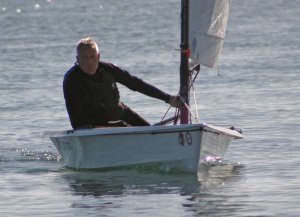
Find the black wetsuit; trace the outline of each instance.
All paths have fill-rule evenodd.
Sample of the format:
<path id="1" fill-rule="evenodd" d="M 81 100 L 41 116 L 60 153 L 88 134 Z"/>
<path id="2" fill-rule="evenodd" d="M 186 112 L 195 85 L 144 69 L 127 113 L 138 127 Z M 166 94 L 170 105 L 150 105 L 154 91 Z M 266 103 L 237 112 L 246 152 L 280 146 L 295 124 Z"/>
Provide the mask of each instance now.
<path id="1" fill-rule="evenodd" d="M 109 121 L 113 121 L 122 120 L 133 126 L 146 126 L 150 124 L 120 101 L 120 97 L 116 82 L 124 85 L 134 91 L 137 91 L 149 96 L 168 102 L 171 96 L 165 93 L 153 86 L 136 77 L 131 75 L 126 71 L 112 64 L 100 61 L 96 74 L 91 76 L 83 72 L 76 63 L 65 75 L 63 83 L 63 88 L 65 101 L 71 124 L 73 128 L 81 128 L 99 126 L 107 126 Z"/>

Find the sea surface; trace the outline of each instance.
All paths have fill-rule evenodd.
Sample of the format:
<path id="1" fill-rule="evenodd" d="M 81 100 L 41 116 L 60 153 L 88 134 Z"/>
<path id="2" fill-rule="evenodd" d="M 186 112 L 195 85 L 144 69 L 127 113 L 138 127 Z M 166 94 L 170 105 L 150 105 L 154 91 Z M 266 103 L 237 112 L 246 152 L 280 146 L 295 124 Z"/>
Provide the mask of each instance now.
<path id="1" fill-rule="evenodd" d="M 75 62 L 75 45 L 80 38 L 90 36 L 99 42 L 102 60 L 114 63 L 146 81 L 171 94 L 177 94 L 179 80 L 180 0 L 147 1 L 133 0 L 86 0 L 0 0 L 0 199 L 0 216 L 43 216 L 47 217 L 64 216 L 155 216 L 163 217 L 228 216 L 300 216 L 300 33 L 300 0 L 233 0 L 219 70 L 203 68 L 195 84 L 195 89 L 200 121 L 223 126 L 234 126 L 242 129 L 245 139 L 233 141 L 221 165 L 210 166 L 196 174 L 172 173 L 157 171 L 131 170 L 109 171 L 77 171 L 66 169 L 55 147 L 44 132 L 71 128 L 66 111 L 62 91 L 62 81 L 64 74 Z M 119 85 L 122 100 L 152 123 L 159 122 L 169 107 L 166 103 L 129 90 Z"/>

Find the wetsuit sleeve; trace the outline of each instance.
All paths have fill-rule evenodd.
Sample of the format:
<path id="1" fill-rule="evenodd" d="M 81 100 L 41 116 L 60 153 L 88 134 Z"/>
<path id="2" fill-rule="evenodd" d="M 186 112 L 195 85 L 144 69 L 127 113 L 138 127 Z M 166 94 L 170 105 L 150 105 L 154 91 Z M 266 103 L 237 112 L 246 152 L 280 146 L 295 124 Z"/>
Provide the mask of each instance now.
<path id="1" fill-rule="evenodd" d="M 150 84 L 145 82 L 141 79 L 135 76 L 129 75 L 131 74 L 127 71 L 122 69 L 116 66 L 111 64 L 110 66 L 111 70 L 115 77 L 117 82 L 118 82 L 124 85 L 130 89 L 134 91 L 137 91 L 151 97 L 159 99 L 165 101 L 167 104 L 169 101 L 171 96 Z"/>

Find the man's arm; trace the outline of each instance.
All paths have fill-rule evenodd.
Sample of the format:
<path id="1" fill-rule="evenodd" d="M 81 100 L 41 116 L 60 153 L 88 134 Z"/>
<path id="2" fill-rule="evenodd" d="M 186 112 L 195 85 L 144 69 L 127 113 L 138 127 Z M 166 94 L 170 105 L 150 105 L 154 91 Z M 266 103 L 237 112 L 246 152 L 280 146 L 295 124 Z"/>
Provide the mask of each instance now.
<path id="1" fill-rule="evenodd" d="M 111 71 L 114 75 L 116 79 L 116 81 L 124 85 L 134 91 L 137 91 L 151 97 L 159 99 L 164 101 L 168 104 L 170 100 L 172 96 L 164 92 L 150 84 L 145 82 L 141 79 L 135 76 L 130 75 L 129 71 L 123 70 L 117 66 L 113 65 L 114 64 L 105 63 L 105 64 L 109 71 Z"/>

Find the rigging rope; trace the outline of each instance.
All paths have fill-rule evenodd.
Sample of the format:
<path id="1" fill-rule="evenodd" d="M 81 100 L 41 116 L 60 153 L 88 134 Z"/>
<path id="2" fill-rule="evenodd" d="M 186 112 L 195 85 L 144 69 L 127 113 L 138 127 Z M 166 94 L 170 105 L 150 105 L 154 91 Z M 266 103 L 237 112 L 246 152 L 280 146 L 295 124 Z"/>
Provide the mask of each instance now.
<path id="1" fill-rule="evenodd" d="M 182 104 L 189 110 L 190 114 L 195 120 L 197 123 L 199 120 L 198 109 L 196 100 L 196 96 L 193 85 L 200 71 L 200 64 L 196 65 L 192 68 L 190 70 L 190 77 L 188 91 L 190 91 L 192 87 L 193 91 L 194 100 L 195 104 L 196 113 L 195 115 L 189 106 L 188 106 L 184 100 L 180 95 L 180 91 L 177 95 L 177 97 L 179 97 Z M 179 118 L 179 115 L 180 109 L 176 108 L 174 117 L 167 120 L 174 120 L 174 125 L 176 125 Z M 170 105 L 169 107 L 165 113 L 160 122 L 155 125 L 160 125 L 160 123 L 164 123 L 165 122 L 164 119 L 168 113 L 171 107 Z M 193 78 L 194 71 L 196 73 Z M 191 123 L 191 119 L 190 117 L 190 121 Z"/>

